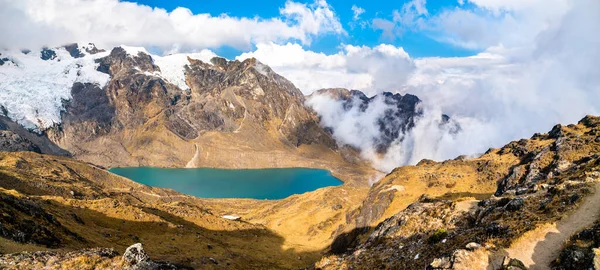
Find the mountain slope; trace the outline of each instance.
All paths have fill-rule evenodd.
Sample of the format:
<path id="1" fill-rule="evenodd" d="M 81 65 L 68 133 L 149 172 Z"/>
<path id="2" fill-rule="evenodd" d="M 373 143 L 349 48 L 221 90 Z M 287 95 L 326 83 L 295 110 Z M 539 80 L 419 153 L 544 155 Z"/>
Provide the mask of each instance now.
<path id="1" fill-rule="evenodd" d="M 0 66 L 0 70 L 6 71 L 6 82 L 0 83 L 1 87 L 8 89 L 6 102 L 0 102 L 9 118 L 46 137 L 77 159 L 105 167 L 126 166 L 251 168 L 278 167 L 312 167 L 330 169 L 343 180 L 366 184 L 366 179 L 361 173 L 372 171 L 366 163 L 360 161 L 357 152 L 347 147 L 339 147 L 330 134 L 321 127 L 317 114 L 304 105 L 305 97 L 293 84 L 253 58 L 241 62 L 228 60 L 204 53 L 155 57 L 142 49 L 122 46 L 107 52 L 99 50 L 92 45 L 82 47 L 76 44 L 53 49 L 45 48 L 39 52 L 4 52 L 2 56 L 13 62 Z M 56 84 L 49 83 L 51 76 L 59 76 Z M 36 93 L 28 101 L 21 96 Z M 30 76 L 37 79 L 26 82 Z"/>
<path id="2" fill-rule="evenodd" d="M 491 149 L 482 157 L 469 160 L 461 159 L 439 163 L 426 160 L 417 165 L 399 168 L 374 186 L 358 211 L 348 216 L 356 225 L 356 229 L 340 236 L 335 240 L 331 251 L 338 254 L 325 257 L 316 265 L 321 269 L 371 269 L 376 267 L 415 269 L 500 269 L 508 263 L 510 257 L 517 259 L 532 269 L 549 269 L 551 260 L 558 259 L 561 245 L 575 233 L 592 225 L 598 218 L 600 208 L 596 203 L 600 185 L 600 117 L 587 116 L 576 125 L 556 126 L 547 134 L 536 134 L 530 139 L 513 142 L 500 149 Z M 409 204 L 415 191 L 406 184 L 416 180 L 430 186 L 421 190 L 430 196 L 421 196 L 415 203 Z M 472 177 L 479 185 L 469 192 L 458 192 L 461 182 Z M 440 192 L 435 186 L 447 186 L 447 193 Z M 487 183 L 498 183 L 492 190 Z"/>
<path id="3" fill-rule="evenodd" d="M 101 247 L 113 248 L 120 253 L 133 244 L 141 242 L 151 258 L 184 266 L 204 269 L 219 268 L 253 269 L 276 268 L 294 269 L 308 266 L 318 259 L 320 252 L 330 242 L 335 229 L 343 223 L 343 213 L 353 207 L 354 203 L 361 200 L 365 190 L 344 186 L 327 188 L 277 201 L 226 199 L 220 200 L 200 199 L 180 194 L 175 191 L 145 186 L 115 175 L 97 167 L 69 158 L 43 155 L 27 152 L 13 153 L 0 153 L 0 223 L 0 253 L 47 250 L 59 252 Z M 221 217 L 230 214 L 241 215 L 242 221 L 233 221 Z M 26 258 L 29 256 L 8 256 L 12 258 Z M 335 194 L 345 194 L 341 198 Z M 0 267 L 3 260 L 0 255 Z"/>
<path id="4" fill-rule="evenodd" d="M 564 231 L 561 226 L 580 211 L 598 210 L 597 205 L 589 203 L 600 180 L 600 118 L 589 116 L 576 125 L 557 126 L 549 134 L 536 134 L 532 139 L 513 142 L 500 149 L 492 149 L 480 158 L 470 159 L 460 158 L 439 163 L 425 160 L 416 165 L 398 168 L 369 189 L 347 185 L 326 188 L 278 201 L 234 200 L 207 200 L 190 197 L 169 190 L 147 187 L 114 175 L 94 166 L 67 158 L 22 152 L 0 154 L 0 188 L 2 216 L 0 252 L 7 253 L 49 249 L 58 252 L 98 247 L 112 247 L 120 253 L 134 243 L 141 242 L 151 258 L 187 267 L 206 268 L 289 268 L 307 267 L 319 260 L 322 251 L 331 243 L 331 252 L 317 263 L 315 267 L 327 269 L 370 269 L 383 267 L 421 270 L 427 266 L 445 269 L 478 269 L 475 265 L 500 269 L 504 256 L 511 256 L 531 265 L 525 256 L 539 256 L 537 232 L 557 222 L 560 233 L 566 233 L 559 240 L 571 238 L 571 233 L 591 226 L 586 222 Z M 579 255 L 565 250 L 550 253 L 564 261 Z M 230 221 L 220 216 L 234 214 L 242 216 L 242 221 Z M 28 259 L 27 255 L 14 254 L 0 259 Z M 523 244 L 535 241 L 534 250 Z M 513 254 L 511 248 L 527 250 Z M 534 264 L 549 262 L 533 259 Z"/>

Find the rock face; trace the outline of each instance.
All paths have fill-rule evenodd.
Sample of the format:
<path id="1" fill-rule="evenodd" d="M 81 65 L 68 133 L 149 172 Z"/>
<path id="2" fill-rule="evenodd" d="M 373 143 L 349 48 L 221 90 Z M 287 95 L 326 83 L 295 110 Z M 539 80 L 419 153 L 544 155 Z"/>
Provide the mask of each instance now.
<path id="1" fill-rule="evenodd" d="M 44 134 L 38 134 L 25 129 L 21 126 L 8 118 L 0 115 L 0 152 L 10 152 L 27 151 L 63 156 L 69 156 L 68 152 L 62 149 L 49 140 Z"/>
<path id="2" fill-rule="evenodd" d="M 145 262 L 149 260 L 149 257 L 144 250 L 141 243 L 138 243 L 128 247 L 123 255 L 123 260 L 132 265 L 137 265 L 141 263 Z"/>
<path id="3" fill-rule="evenodd" d="M 30 151 L 40 153 L 40 149 L 35 145 L 26 139 L 23 138 L 17 134 L 7 130 L 1 130 L 2 127 L 0 125 L 0 151 L 14 152 L 23 151 Z"/>

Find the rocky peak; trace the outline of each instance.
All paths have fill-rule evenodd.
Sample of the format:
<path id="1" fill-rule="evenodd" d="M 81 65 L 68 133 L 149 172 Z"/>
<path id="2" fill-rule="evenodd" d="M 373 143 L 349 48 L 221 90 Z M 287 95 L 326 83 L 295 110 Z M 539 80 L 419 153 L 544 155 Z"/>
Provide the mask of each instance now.
<path id="1" fill-rule="evenodd" d="M 320 141 L 325 142 L 328 146 L 335 147 L 335 143 L 318 125 L 318 120 L 315 114 L 304 106 L 304 96 L 291 82 L 272 71 L 268 66 L 264 65 L 253 58 L 242 61 L 230 61 L 223 58 L 216 57 L 210 60 L 212 65 L 198 60 L 188 59 L 190 64 L 185 66 L 186 82 L 190 87 L 192 96 L 190 103 L 185 111 L 196 106 L 202 106 L 208 125 L 212 129 L 230 131 L 240 128 L 235 123 L 241 121 L 251 121 L 265 128 L 273 121 L 281 121 L 278 132 L 282 134 L 287 138 L 287 143 L 295 145 Z M 207 126 L 196 122 L 205 117 L 194 117 L 190 114 L 187 123 L 196 126 Z M 211 104 L 206 103 L 210 100 Z"/>
<path id="2" fill-rule="evenodd" d="M 377 120 L 380 132 L 380 136 L 373 139 L 376 146 L 376 150 L 380 153 L 385 153 L 393 141 L 403 138 L 407 131 L 414 127 L 416 121 L 423 113 L 419 105 L 422 101 L 417 97 L 410 94 L 402 94 L 386 92 L 370 97 L 366 96 L 363 92 L 356 90 L 350 90 L 338 88 L 332 89 L 325 89 L 317 91 L 311 95 L 325 95 L 333 99 L 341 102 L 345 111 L 349 111 L 357 108 L 359 112 L 364 113 L 372 106 L 381 106 L 381 103 L 388 107 L 384 112 Z"/>
<path id="3" fill-rule="evenodd" d="M 115 47 L 111 52 L 109 56 L 96 60 L 99 65 L 97 69 L 98 71 L 106 73 L 114 77 L 119 76 L 121 72 L 130 73 L 137 73 L 138 71 L 149 72 L 160 71 L 160 68 L 154 64 L 151 56 L 143 52 L 139 52 L 138 55 L 129 55 L 126 50 L 120 47 Z"/>
<path id="4" fill-rule="evenodd" d="M 84 56 L 84 54 L 80 51 L 79 46 L 77 43 L 72 43 L 63 46 L 69 53 L 73 58 L 80 58 Z"/>
<path id="5" fill-rule="evenodd" d="M 41 52 L 41 54 L 40 58 L 43 60 L 54 60 L 56 57 L 56 53 L 55 51 L 48 48 L 43 48 Z"/>
<path id="6" fill-rule="evenodd" d="M 95 54 L 103 52 L 105 52 L 105 50 L 103 49 L 98 49 L 94 43 L 89 43 L 86 45 L 82 46 L 82 48 L 87 52 L 85 53 L 91 54 Z"/>

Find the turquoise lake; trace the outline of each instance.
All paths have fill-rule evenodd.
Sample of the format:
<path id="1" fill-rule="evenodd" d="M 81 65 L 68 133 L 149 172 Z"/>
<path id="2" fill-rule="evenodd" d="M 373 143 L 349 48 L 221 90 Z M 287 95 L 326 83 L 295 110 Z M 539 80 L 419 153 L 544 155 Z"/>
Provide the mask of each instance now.
<path id="1" fill-rule="evenodd" d="M 108 171 L 149 186 L 173 189 L 181 193 L 201 198 L 242 198 L 265 199 L 282 199 L 295 194 L 300 194 L 324 187 L 341 185 L 343 182 L 332 176 L 330 172 L 326 170 L 301 168 L 269 169 L 251 169 L 233 170 L 202 168 L 194 169 L 182 169 L 139 167 L 133 168 L 113 168 Z"/>

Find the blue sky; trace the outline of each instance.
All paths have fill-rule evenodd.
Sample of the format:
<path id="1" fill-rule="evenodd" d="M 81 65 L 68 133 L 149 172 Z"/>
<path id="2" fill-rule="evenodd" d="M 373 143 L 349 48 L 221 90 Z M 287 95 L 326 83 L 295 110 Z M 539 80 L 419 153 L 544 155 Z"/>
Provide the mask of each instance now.
<path id="1" fill-rule="evenodd" d="M 381 1 L 357 0 L 353 1 L 339 0 L 329 0 L 327 2 L 335 12 L 348 35 L 336 35 L 332 34 L 316 37 L 310 45 L 304 45 L 305 49 L 330 54 L 338 52 L 340 45 L 344 44 L 360 46 L 364 45 L 372 47 L 384 43 L 402 47 L 412 57 L 428 57 L 432 56 L 447 57 L 474 55 L 480 51 L 467 49 L 446 43 L 436 41 L 429 33 L 415 31 L 405 31 L 393 38 L 384 36 L 382 31 L 373 28 L 371 23 L 374 18 L 393 20 L 393 11 L 401 9 L 408 0 L 392 1 Z M 249 17 L 271 18 L 279 16 L 279 9 L 285 5 L 286 0 L 261 0 L 259 5 L 256 1 L 234 0 L 225 1 L 215 0 L 138 0 L 136 1 L 129 1 L 153 7 L 163 8 L 169 12 L 178 7 L 184 7 L 189 9 L 195 14 L 208 13 L 214 16 L 225 14 L 234 17 Z M 434 16 L 444 10 L 454 9 L 459 6 L 458 1 L 427 1 L 426 6 L 429 17 Z M 228 58 L 232 58 L 240 54 L 240 50 L 225 46 L 211 49 L 220 55 Z M 353 5 L 362 8 L 364 12 L 358 21 L 354 20 Z M 295 1 L 310 4 L 312 1 Z M 361 23 L 365 25 L 361 28 Z"/>

